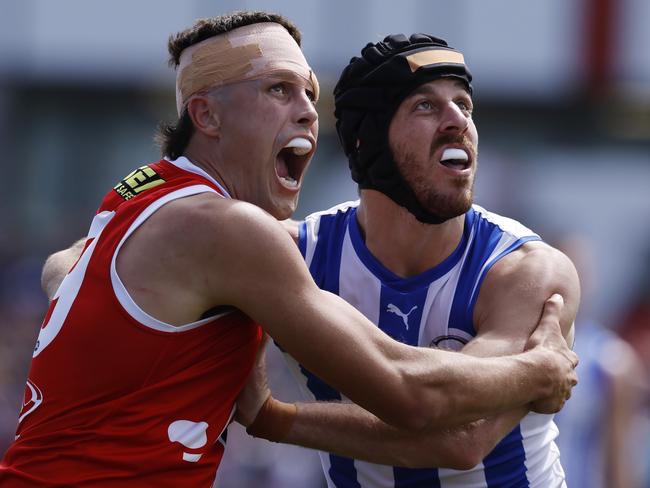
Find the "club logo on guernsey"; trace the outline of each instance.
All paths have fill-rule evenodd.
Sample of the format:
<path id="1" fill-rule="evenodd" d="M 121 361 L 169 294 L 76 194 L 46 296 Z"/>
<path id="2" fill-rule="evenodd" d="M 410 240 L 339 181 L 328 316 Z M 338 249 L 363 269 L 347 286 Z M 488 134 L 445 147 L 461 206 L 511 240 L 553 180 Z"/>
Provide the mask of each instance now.
<path id="1" fill-rule="evenodd" d="M 442 335 L 435 338 L 431 340 L 429 347 L 440 349 L 455 351 L 461 350 L 469 341 L 467 338 L 457 335 L 450 334 L 448 335 Z"/>
<path id="2" fill-rule="evenodd" d="M 207 444 L 207 437 L 206 432 L 209 424 L 203 421 L 199 422 L 195 422 L 188 420 L 177 420 L 169 424 L 168 431 L 168 436 L 171 443 L 177 442 L 183 445 L 187 449 L 183 449 L 182 460 L 189 462 L 198 462 L 204 453 L 196 452 Z"/>
<path id="3" fill-rule="evenodd" d="M 406 314 L 399 309 L 395 304 L 389 303 L 387 307 L 387 311 L 397 315 L 401 317 L 407 330 L 409 330 L 408 318 L 411 313 L 419 307 L 413 306 Z"/>
<path id="4" fill-rule="evenodd" d="M 165 180 L 149 166 L 145 165 L 133 171 L 117 184 L 115 185 L 114 189 L 120 196 L 126 200 L 129 200 L 144 191 L 157 186 L 165 182 Z"/>

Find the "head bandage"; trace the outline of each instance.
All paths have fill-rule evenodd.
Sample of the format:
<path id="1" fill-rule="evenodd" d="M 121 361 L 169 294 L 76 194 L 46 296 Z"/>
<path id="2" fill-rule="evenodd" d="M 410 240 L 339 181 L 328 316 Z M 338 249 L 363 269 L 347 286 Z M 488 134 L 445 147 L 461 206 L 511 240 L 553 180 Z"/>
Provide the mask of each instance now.
<path id="1" fill-rule="evenodd" d="M 319 85 L 300 48 L 294 39 L 284 27 L 276 23 L 266 22 L 241 27 L 220 35 L 209 38 L 189 47 L 182 52 L 177 70 L 176 85 L 176 104 L 179 117 L 191 96 L 212 88 L 236 82 L 258 79 L 270 75 L 286 72 L 293 72 L 307 81 L 317 100 L 319 93 Z"/>
<path id="2" fill-rule="evenodd" d="M 396 165 L 388 140 L 388 132 L 391 121 L 400 104 L 416 87 L 436 79 L 452 77 L 461 80 L 471 95 L 471 75 L 464 62 L 463 55 L 447 45 L 444 40 L 424 34 L 414 34 L 408 38 L 403 35 L 394 35 L 386 37 L 383 42 L 365 45 L 360 57 L 354 57 L 344 70 L 334 90 L 336 127 L 354 179 L 361 189 L 374 189 L 383 193 L 405 208 L 422 222 L 432 224 L 444 222 L 444 218 L 434 214 L 421 206 L 412 189 L 405 181 Z"/>

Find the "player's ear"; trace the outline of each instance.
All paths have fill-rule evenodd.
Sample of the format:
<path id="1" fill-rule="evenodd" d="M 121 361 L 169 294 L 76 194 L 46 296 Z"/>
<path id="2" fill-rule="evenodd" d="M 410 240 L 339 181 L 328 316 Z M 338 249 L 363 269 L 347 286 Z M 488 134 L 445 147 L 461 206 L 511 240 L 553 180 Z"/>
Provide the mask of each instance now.
<path id="1" fill-rule="evenodd" d="M 221 123 L 218 111 L 218 105 L 214 99 L 207 95 L 196 95 L 191 97 L 187 105 L 187 112 L 191 119 L 196 130 L 210 137 L 218 137 L 220 132 Z"/>

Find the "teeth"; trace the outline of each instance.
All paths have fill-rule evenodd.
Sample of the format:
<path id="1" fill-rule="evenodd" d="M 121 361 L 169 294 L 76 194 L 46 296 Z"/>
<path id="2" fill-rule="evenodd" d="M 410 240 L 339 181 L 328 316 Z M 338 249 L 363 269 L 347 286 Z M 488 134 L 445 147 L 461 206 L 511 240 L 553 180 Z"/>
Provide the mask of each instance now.
<path id="1" fill-rule="evenodd" d="M 308 139 L 300 137 L 296 137 L 289 142 L 284 148 L 292 148 L 295 155 L 301 156 L 306 154 L 310 152 L 312 148 L 312 144 Z"/>
<path id="2" fill-rule="evenodd" d="M 444 150 L 443 155 L 442 153 L 441 161 L 452 160 L 457 160 L 468 161 L 468 155 L 464 150 L 455 148 L 449 148 Z"/>
<path id="3" fill-rule="evenodd" d="M 282 176 L 284 177 L 280 177 L 285 183 L 287 186 L 296 187 L 297 187 L 298 183 L 297 181 L 289 176 Z"/>

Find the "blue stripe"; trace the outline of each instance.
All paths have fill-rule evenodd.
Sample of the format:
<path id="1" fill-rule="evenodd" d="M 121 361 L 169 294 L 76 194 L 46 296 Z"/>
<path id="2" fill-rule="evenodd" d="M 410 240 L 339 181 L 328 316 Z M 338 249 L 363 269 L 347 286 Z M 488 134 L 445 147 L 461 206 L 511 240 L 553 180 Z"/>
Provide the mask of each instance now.
<path id="1" fill-rule="evenodd" d="M 394 474 L 395 488 L 440 488 L 440 482 L 438 474 L 438 469 L 412 469 L 408 468 L 394 467 L 393 470 Z"/>
<path id="2" fill-rule="evenodd" d="M 298 246 L 301 253 L 304 259 L 306 257 L 307 235 L 306 229 L 307 225 L 305 221 L 301 221 L 299 225 L 299 229 Z"/>
<path id="3" fill-rule="evenodd" d="M 407 293 L 401 293 L 382 283 L 380 295 L 380 305 L 378 325 L 381 330 L 396 340 L 406 344 L 417 346 L 418 344 L 421 320 L 429 286 L 420 288 Z"/>
<path id="4" fill-rule="evenodd" d="M 329 456 L 330 460 L 329 477 L 337 488 L 362 488 L 357 480 L 357 474 L 353 459 L 343 457 L 330 454 Z M 302 366 L 300 366 L 301 373 L 307 378 L 307 386 L 314 396 L 317 401 L 341 401 L 341 394 Z"/>
<path id="5" fill-rule="evenodd" d="M 527 480 L 525 462 L 526 458 L 519 424 L 505 437 L 483 461 L 485 477 L 488 488 L 529 488 L 528 478 Z"/>
<path id="6" fill-rule="evenodd" d="M 329 471 L 329 476 L 335 487 L 340 488 L 361 488 L 360 484 L 357 480 L 357 474 L 353 459 L 332 455 L 330 453 L 330 461 L 331 465 Z"/>
<path id="7" fill-rule="evenodd" d="M 307 379 L 307 386 L 317 401 L 340 401 L 341 397 L 340 393 L 301 365 L 299 366 L 302 373 Z"/>

